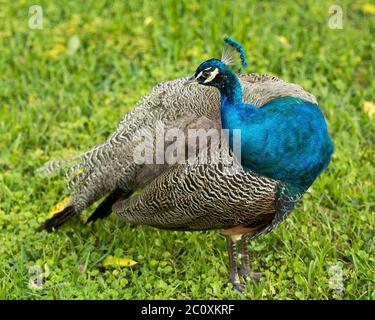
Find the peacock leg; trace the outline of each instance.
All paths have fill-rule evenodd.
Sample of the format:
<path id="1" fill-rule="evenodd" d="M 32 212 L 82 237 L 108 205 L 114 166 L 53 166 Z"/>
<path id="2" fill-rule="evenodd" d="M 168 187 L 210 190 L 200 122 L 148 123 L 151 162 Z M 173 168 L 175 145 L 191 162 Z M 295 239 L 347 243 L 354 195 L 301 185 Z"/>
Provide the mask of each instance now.
<path id="1" fill-rule="evenodd" d="M 229 261 L 230 267 L 229 265 L 230 271 L 230 282 L 233 284 L 234 288 L 240 292 L 244 291 L 245 287 L 240 281 L 238 273 L 237 264 L 237 254 L 236 245 L 237 241 L 234 241 L 230 235 L 228 238 L 228 251 Z"/>
<path id="2" fill-rule="evenodd" d="M 251 278 L 257 282 L 259 281 L 263 273 L 259 272 L 255 272 L 250 269 L 249 260 L 248 243 L 248 239 L 246 236 L 242 236 L 241 241 L 241 267 L 240 272 L 241 276 L 245 279 L 247 278 Z"/>

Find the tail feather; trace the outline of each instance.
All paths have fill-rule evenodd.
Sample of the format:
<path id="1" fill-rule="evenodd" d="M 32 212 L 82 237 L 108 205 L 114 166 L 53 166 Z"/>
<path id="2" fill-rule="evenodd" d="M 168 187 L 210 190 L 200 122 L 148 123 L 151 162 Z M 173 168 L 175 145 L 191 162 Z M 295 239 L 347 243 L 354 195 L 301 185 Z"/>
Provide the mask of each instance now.
<path id="1" fill-rule="evenodd" d="M 49 232 L 54 231 L 52 230 L 57 229 L 63 224 L 69 220 L 76 215 L 76 211 L 73 206 L 70 205 L 65 208 L 56 214 L 52 217 L 48 219 L 40 226 L 38 230 L 45 230 Z"/>
<path id="2" fill-rule="evenodd" d="M 126 198 L 132 194 L 132 190 L 126 193 L 122 190 L 116 189 L 105 198 L 96 209 L 91 216 L 87 220 L 86 224 L 93 222 L 99 219 L 102 219 L 110 215 L 112 211 L 112 206 L 115 202 L 121 198 Z M 59 228 L 59 227 L 72 218 L 78 213 L 73 205 L 69 205 L 52 217 L 46 220 L 37 230 L 45 230 L 49 232 Z"/>
<path id="3" fill-rule="evenodd" d="M 100 204 L 96 209 L 89 217 L 87 220 L 86 224 L 91 223 L 89 222 L 94 222 L 99 219 L 103 219 L 110 215 L 112 212 L 112 206 L 119 198 L 128 197 L 131 193 L 132 192 L 125 193 L 121 190 L 120 189 L 116 189 L 116 190 L 109 194 Z"/>

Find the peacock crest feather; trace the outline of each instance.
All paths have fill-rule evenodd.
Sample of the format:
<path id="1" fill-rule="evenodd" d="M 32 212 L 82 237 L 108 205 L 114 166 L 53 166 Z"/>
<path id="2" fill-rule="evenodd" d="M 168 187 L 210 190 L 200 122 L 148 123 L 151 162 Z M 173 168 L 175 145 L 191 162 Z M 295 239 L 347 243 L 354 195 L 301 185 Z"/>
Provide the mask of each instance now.
<path id="1" fill-rule="evenodd" d="M 225 64 L 229 66 L 234 65 L 238 65 L 239 67 L 239 72 L 244 68 L 248 66 L 248 64 L 245 52 L 243 47 L 241 44 L 229 37 L 225 37 L 224 40 L 224 46 L 222 52 L 221 61 Z"/>

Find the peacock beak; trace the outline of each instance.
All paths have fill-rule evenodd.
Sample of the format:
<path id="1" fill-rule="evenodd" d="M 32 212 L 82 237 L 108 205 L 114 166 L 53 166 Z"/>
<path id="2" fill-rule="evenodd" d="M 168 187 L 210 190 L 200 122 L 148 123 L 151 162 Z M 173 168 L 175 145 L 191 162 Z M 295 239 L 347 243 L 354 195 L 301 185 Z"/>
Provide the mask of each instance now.
<path id="1" fill-rule="evenodd" d="M 194 84 L 198 84 L 198 82 L 195 77 L 194 74 L 193 76 L 186 80 L 184 84 L 186 86 Z"/>

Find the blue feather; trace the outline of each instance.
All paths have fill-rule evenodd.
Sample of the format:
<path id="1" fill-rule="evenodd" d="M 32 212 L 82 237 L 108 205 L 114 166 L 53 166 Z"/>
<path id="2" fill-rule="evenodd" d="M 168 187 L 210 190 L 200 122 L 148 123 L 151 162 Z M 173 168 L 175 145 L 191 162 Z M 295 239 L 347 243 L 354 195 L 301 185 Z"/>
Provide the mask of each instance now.
<path id="1" fill-rule="evenodd" d="M 241 164 L 249 171 L 291 184 L 301 186 L 305 191 L 328 165 L 333 150 L 333 146 L 322 114 L 317 105 L 301 99 L 292 97 L 283 97 L 272 100 L 259 109 L 249 105 L 244 105 L 240 108 L 224 101 L 221 112 L 224 129 L 241 129 Z"/>

